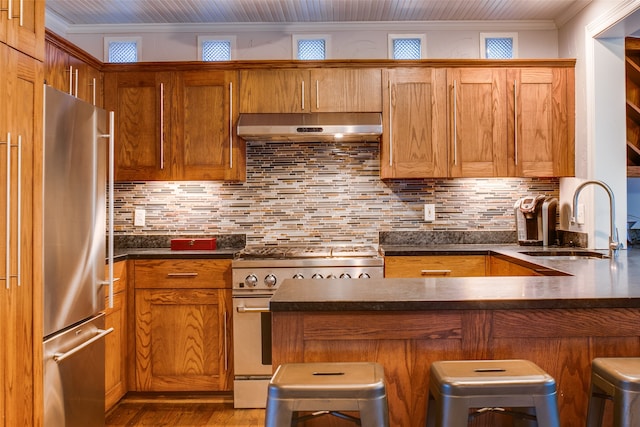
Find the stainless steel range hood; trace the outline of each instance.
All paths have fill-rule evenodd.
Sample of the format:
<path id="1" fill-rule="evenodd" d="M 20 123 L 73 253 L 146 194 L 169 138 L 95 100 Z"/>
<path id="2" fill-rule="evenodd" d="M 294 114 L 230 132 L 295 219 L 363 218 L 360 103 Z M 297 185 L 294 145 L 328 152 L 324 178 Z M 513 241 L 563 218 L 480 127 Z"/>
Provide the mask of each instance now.
<path id="1" fill-rule="evenodd" d="M 357 142 L 365 141 L 378 142 L 382 133 L 382 118 L 380 113 L 293 113 L 281 114 L 277 113 L 251 114 L 246 113 L 239 116 L 237 131 L 238 136 L 246 140 L 281 142 L 313 142 L 334 141 Z"/>

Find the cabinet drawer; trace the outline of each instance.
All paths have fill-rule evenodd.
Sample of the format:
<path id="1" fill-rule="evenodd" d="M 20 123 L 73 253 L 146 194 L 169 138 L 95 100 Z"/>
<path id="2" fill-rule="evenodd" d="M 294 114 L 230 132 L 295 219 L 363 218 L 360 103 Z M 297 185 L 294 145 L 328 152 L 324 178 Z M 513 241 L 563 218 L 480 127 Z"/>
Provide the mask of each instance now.
<path id="1" fill-rule="evenodd" d="M 486 276 L 486 257 L 482 255 L 436 255 L 432 256 L 394 256 L 385 258 L 385 277 L 406 278 L 449 277 L 482 276 Z"/>
<path id="2" fill-rule="evenodd" d="M 196 260 L 190 259 L 188 260 L 135 260 L 134 265 L 134 276 L 135 288 L 175 289 L 180 288 L 231 288 L 231 260 Z"/>

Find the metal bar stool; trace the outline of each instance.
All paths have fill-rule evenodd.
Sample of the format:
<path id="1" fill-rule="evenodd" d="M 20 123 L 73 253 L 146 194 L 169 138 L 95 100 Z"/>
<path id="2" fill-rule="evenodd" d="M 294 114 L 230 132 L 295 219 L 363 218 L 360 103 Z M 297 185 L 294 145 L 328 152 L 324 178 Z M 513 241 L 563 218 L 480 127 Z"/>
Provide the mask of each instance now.
<path id="1" fill-rule="evenodd" d="M 612 357 L 610 358 L 597 358 L 592 361 L 590 394 L 588 406 L 587 427 L 594 427 L 602 425 L 605 404 L 606 400 L 613 400 L 613 425 L 617 427 L 640 427 L 640 358 L 630 357 Z"/>
<path id="2" fill-rule="evenodd" d="M 498 412 L 519 418 L 536 420 L 539 426 L 559 427 L 559 416 L 557 404 L 556 387 L 554 379 L 535 364 L 526 360 L 470 360 L 466 361 L 440 361 L 432 363 L 430 376 L 429 395 L 427 410 L 427 427 L 458 427 L 467 426 L 470 419 L 487 412 Z M 535 415 L 530 415 L 524 408 L 535 410 Z M 470 409 L 477 410 L 470 413 Z"/>
<path id="3" fill-rule="evenodd" d="M 328 414 L 352 420 L 363 427 L 389 427 L 388 407 L 383 368 L 378 363 L 358 362 L 348 362 L 344 363 L 298 363 L 284 364 L 279 366 L 269 384 L 267 401 L 265 427 L 289 427 L 306 419 Z M 341 411 L 359 411 L 360 419 L 343 413 Z M 310 415 L 299 417 L 297 412 L 314 412 Z"/>

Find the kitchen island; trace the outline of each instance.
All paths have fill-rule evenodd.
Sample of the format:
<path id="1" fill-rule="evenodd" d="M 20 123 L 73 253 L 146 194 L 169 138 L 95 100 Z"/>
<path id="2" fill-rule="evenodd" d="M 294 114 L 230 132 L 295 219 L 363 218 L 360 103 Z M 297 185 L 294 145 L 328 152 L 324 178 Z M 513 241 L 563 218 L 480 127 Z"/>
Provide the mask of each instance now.
<path id="1" fill-rule="evenodd" d="M 476 250 L 564 273 L 560 276 L 543 276 L 350 280 L 286 280 L 271 299 L 273 348 L 273 366 L 288 362 L 339 361 L 375 361 L 384 365 L 389 397 L 391 426 L 423 426 L 425 422 L 429 367 L 435 360 L 524 358 L 534 361 L 556 378 L 562 426 L 583 426 L 586 415 L 591 360 L 596 357 L 619 356 L 640 356 L 640 251 L 622 251 L 617 259 L 571 259 L 524 256 L 515 248 L 492 249 L 480 248 Z M 477 418 L 473 425 L 510 425 L 509 418 L 490 415 Z M 445 249 L 427 249 L 441 254 Z M 456 248 L 447 248 L 448 253 L 454 253 Z"/>

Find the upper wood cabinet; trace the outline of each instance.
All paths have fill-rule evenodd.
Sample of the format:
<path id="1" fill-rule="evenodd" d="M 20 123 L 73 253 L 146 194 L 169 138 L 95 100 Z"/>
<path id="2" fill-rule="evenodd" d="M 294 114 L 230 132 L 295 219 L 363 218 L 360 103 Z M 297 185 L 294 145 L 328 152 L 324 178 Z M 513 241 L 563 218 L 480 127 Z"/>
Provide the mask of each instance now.
<path id="1" fill-rule="evenodd" d="M 383 129 L 385 129 L 382 139 L 380 172 L 381 178 L 404 178 L 447 177 L 447 154 L 446 69 L 426 68 L 395 68 L 384 71 Z"/>
<path id="2" fill-rule="evenodd" d="M 240 75 L 240 113 L 295 113 L 318 112 L 378 112 L 382 111 L 381 72 L 379 68 L 316 68 L 312 69 L 259 69 L 241 70 Z"/>
<path id="3" fill-rule="evenodd" d="M 116 112 L 116 181 L 153 180 L 221 180 L 240 181 L 246 178 L 246 149 L 243 141 L 235 136 L 235 124 L 237 120 L 237 74 L 233 71 L 142 71 L 126 72 L 109 72 L 105 74 L 105 107 Z"/>
<path id="4" fill-rule="evenodd" d="M 1 245 L 0 258 L 9 261 L 0 263 L 0 323 L 3 329 L 0 335 L 0 348 L 4 349 L 0 358 L 0 411 L 1 415 L 0 426 L 30 426 L 38 424 L 34 414 L 41 412 L 37 406 L 38 368 L 42 366 L 42 345 L 33 346 L 42 338 L 42 326 L 35 320 L 41 317 L 34 302 L 42 299 L 38 256 L 41 252 L 41 236 L 35 231 L 42 222 L 41 212 L 42 177 L 41 173 L 42 157 L 43 63 L 0 42 L 0 99 L 5 100 L 0 118 L 0 222 L 0 241 L 5 242 L 10 246 Z"/>
<path id="5" fill-rule="evenodd" d="M 103 106 L 103 79 L 102 72 L 95 66 L 69 53 L 58 45 L 48 41 L 45 46 L 45 80 L 47 84 L 61 91 L 68 93 L 94 105 L 101 107 Z"/>
<path id="6" fill-rule="evenodd" d="M 509 108 L 507 126 L 509 157 L 508 167 L 510 176 L 527 177 L 548 177 L 571 176 L 575 175 L 575 125 L 574 110 L 575 86 L 573 69 L 563 68 L 537 68 L 506 69 L 507 96 Z"/>
<path id="7" fill-rule="evenodd" d="M 483 68 L 460 68 L 448 70 L 447 76 L 449 88 L 451 92 L 450 112 L 449 177 L 488 177 L 507 176 L 507 112 L 505 79 L 506 73 L 505 69 Z"/>
<path id="8" fill-rule="evenodd" d="M 0 6 L 0 41 L 24 53 L 41 61 L 44 60 L 45 4 L 44 0 L 1 0 Z"/>

